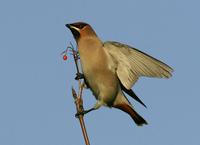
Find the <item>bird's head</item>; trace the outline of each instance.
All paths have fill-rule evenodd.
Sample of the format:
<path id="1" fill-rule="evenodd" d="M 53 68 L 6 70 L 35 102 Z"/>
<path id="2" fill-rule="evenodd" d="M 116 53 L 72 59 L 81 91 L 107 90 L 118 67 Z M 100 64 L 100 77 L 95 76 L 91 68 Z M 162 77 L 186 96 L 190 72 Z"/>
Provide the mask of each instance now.
<path id="1" fill-rule="evenodd" d="M 65 26 L 70 29 L 77 43 L 80 39 L 80 38 L 93 36 L 97 36 L 95 32 L 90 25 L 84 22 L 75 22 L 77 23 L 67 24 Z"/>

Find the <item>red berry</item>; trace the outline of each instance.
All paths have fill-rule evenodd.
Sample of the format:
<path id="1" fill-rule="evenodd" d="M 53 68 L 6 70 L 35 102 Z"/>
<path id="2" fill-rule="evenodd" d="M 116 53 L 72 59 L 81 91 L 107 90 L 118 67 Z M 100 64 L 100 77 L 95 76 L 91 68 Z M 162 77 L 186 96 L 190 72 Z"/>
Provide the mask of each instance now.
<path id="1" fill-rule="evenodd" d="M 63 55 L 63 60 L 67 60 L 68 56 L 67 58 L 67 55 Z"/>

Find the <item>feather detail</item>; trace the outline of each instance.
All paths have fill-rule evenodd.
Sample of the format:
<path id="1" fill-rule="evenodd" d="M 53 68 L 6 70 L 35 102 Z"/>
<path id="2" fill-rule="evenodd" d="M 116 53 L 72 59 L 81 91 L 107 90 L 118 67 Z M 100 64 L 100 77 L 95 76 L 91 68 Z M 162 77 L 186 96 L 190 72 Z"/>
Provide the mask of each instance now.
<path id="1" fill-rule="evenodd" d="M 166 64 L 141 51 L 127 45 L 116 42 L 110 41 L 108 41 L 104 43 L 104 47 L 103 48 L 107 55 L 110 59 L 108 60 L 112 61 L 115 66 L 114 67 L 118 76 L 118 77 L 123 85 L 126 89 L 130 90 L 131 88 L 138 79 L 139 77 L 144 76 L 151 77 L 164 78 L 168 78 L 172 76 L 171 72 L 172 74 L 173 69 Z"/>

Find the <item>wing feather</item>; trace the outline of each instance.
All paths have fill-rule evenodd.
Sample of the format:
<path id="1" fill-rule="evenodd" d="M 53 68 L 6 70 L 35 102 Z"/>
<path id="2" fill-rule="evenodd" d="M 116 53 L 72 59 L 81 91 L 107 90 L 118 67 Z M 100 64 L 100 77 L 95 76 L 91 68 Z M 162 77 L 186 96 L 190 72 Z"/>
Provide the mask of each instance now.
<path id="1" fill-rule="evenodd" d="M 127 45 L 116 42 L 110 41 L 108 41 L 104 43 L 104 47 L 103 47 L 105 51 L 108 55 L 110 59 L 109 61 L 112 61 L 115 66 L 116 72 L 118 76 L 118 77 L 122 83 L 127 89 L 131 89 L 131 88 L 141 75 L 142 76 L 152 77 L 163 78 L 168 78 L 172 76 L 172 73 L 173 69 L 166 64 L 139 50 L 134 48 Z"/>

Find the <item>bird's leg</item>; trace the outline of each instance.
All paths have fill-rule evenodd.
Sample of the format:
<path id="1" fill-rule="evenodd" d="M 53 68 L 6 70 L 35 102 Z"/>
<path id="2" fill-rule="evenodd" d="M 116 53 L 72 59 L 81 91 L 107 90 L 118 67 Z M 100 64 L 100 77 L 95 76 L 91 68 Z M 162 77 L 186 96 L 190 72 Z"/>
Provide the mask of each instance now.
<path id="1" fill-rule="evenodd" d="M 75 80 L 84 79 L 84 75 L 81 73 L 76 73 L 76 75 Z"/>
<path id="2" fill-rule="evenodd" d="M 79 112 L 75 114 L 75 117 L 78 117 L 80 115 L 84 115 L 96 109 L 92 108 L 90 109 L 82 111 L 84 112 Z"/>
<path id="3" fill-rule="evenodd" d="M 97 101 L 93 107 L 90 109 L 82 111 L 84 112 L 79 112 L 75 114 L 75 117 L 78 117 L 80 115 L 84 115 L 94 110 L 96 110 L 100 108 L 103 104 L 103 102 Z"/>

